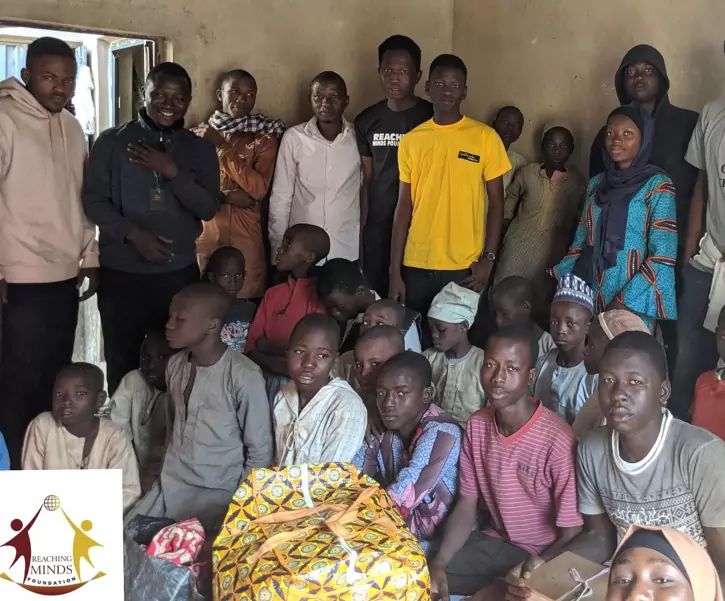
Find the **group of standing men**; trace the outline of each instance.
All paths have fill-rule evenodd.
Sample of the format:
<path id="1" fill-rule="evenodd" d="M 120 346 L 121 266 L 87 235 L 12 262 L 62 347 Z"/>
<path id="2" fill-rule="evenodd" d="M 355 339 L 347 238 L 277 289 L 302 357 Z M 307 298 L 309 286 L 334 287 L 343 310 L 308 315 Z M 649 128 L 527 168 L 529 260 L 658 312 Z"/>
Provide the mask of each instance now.
<path id="1" fill-rule="evenodd" d="M 218 245 L 237 246 L 247 258 L 244 297 L 257 298 L 263 293 L 268 271 L 263 244 L 261 204 L 270 191 L 269 236 L 273 258 L 287 228 L 299 222 L 322 226 L 331 238 L 330 258 L 360 259 L 371 288 L 400 300 L 423 315 L 443 286 L 454 280 L 479 292 L 485 290 L 496 262 L 502 231 L 504 187 L 520 157 L 510 149 L 525 121 L 518 110 L 510 110 L 491 128 L 460 113 L 467 91 L 467 68 L 459 57 L 442 54 L 432 62 L 425 87 L 431 103 L 414 94 L 421 77 L 421 49 L 406 36 L 392 36 L 379 47 L 379 73 L 386 98 L 363 111 L 352 124 L 343 115 L 349 101 L 345 80 L 335 72 L 321 72 L 311 83 L 312 119 L 285 131 L 282 122 L 252 113 L 258 90 L 253 77 L 242 69 L 226 74 L 217 94 L 222 108 L 192 132 L 183 123 L 191 100 L 192 82 L 183 67 L 162 62 L 149 73 L 144 89 L 145 107 L 135 120 L 99 135 L 83 172 L 88 149 L 80 126 L 65 109 L 74 94 L 76 63 L 72 50 L 63 41 L 43 37 L 30 46 L 22 79 L 0 82 L 0 293 L 3 309 L 0 428 L 16 458 L 26 424 L 48 405 L 54 376 L 71 358 L 80 301 L 98 292 L 110 392 L 125 373 L 138 366 L 138 349 L 147 330 L 163 325 L 172 295 L 199 278 L 199 268 Z M 625 56 L 615 81 L 621 103 L 637 102 L 652 113 L 657 127 L 652 161 L 667 171 L 676 185 L 679 229 L 678 281 L 681 310 L 679 323 L 664 331 L 675 368 L 675 400 L 684 414 L 697 376 L 717 361 L 713 335 L 702 328 L 714 267 L 695 252 L 704 231 L 718 249 L 725 250 L 725 185 L 725 100 L 713 101 L 700 117 L 668 103 L 669 81 L 662 56 L 649 46 L 638 46 Z M 591 172 L 597 174 L 603 135 L 598 136 L 592 149 Z M 685 154 L 694 128 L 701 142 L 696 153 Z M 78 292 L 85 279 L 89 284 L 83 296 Z"/>

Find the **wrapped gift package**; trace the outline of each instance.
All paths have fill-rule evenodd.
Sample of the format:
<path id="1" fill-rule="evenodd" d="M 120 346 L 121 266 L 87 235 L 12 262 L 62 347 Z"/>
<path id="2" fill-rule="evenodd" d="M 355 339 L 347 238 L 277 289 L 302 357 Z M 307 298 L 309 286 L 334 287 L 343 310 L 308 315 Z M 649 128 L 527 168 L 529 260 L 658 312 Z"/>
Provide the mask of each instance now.
<path id="1" fill-rule="evenodd" d="M 242 483 L 232 499 L 223 527 L 213 546 L 213 592 L 215 601 L 378 601 L 428 601 L 430 582 L 425 556 L 415 537 L 407 530 L 400 515 L 385 492 L 376 483 L 349 464 L 297 465 L 278 469 L 257 469 Z"/>
<path id="2" fill-rule="evenodd" d="M 590 561 L 571 552 L 565 552 L 535 570 L 527 584 L 532 593 L 530 599 L 536 601 L 605 601 L 609 570 L 601 565 Z"/>

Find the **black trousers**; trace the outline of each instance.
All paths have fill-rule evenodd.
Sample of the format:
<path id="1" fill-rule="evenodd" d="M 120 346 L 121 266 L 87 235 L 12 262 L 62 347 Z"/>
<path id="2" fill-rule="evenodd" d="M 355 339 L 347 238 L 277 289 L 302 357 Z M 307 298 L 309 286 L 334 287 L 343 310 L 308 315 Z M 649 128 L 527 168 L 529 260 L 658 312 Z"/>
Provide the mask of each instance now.
<path id="1" fill-rule="evenodd" d="M 8 303 L 3 306 L 2 325 L 2 361 L 0 365 L 0 428 L 6 440 L 13 468 L 19 468 L 24 434 L 29 422 L 42 412 L 50 410 L 52 405 L 52 391 L 55 378 L 60 369 L 71 362 L 78 316 L 79 296 L 75 279 L 65 281 L 43 284 L 8 284 Z"/>
<path id="2" fill-rule="evenodd" d="M 169 305 L 174 295 L 187 285 L 199 281 L 200 275 L 197 264 L 195 264 L 184 269 L 162 274 L 139 274 L 101 268 L 98 295 L 98 302 L 104 339 L 104 352 L 107 365 L 107 374 L 109 394 L 113 394 L 125 374 L 139 367 L 140 347 L 147 332 L 152 329 L 163 328 L 168 317 Z"/>
<path id="3" fill-rule="evenodd" d="M 489 585 L 497 578 L 504 577 L 509 570 L 529 557 L 527 552 L 501 539 L 487 535 L 475 529 L 471 534 L 467 542 L 454 556 L 446 568 L 450 594 L 473 595 L 479 590 Z"/>
<path id="4" fill-rule="evenodd" d="M 406 290 L 406 306 L 420 313 L 421 315 L 423 340 L 422 341 L 423 349 L 430 347 L 432 342 L 427 320 L 428 311 L 435 296 L 450 282 L 459 282 L 471 274 L 470 269 L 460 270 L 432 270 L 415 268 L 404 266 L 402 272 Z"/>
<path id="5" fill-rule="evenodd" d="M 387 297 L 389 289 L 389 277 L 391 242 L 392 231 L 373 225 L 369 225 L 364 228 L 363 235 L 363 270 L 367 285 L 382 297 Z"/>
<path id="6" fill-rule="evenodd" d="M 682 287 L 678 301 L 678 318 L 676 322 L 677 334 L 677 353 L 672 384 L 672 390 L 668 406 L 674 416 L 684 421 L 690 421 L 692 404 L 696 382 L 701 374 L 716 367 L 718 360 L 717 342 L 714 333 L 704 328 L 703 323 L 707 314 L 710 288 L 714 274 L 701 271 L 688 264 L 682 271 Z"/>

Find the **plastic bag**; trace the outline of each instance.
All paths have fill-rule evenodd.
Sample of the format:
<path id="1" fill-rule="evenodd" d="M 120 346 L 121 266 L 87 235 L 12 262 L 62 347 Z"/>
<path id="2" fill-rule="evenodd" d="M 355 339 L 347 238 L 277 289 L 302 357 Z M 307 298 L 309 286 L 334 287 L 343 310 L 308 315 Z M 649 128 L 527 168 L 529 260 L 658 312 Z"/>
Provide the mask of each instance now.
<path id="1" fill-rule="evenodd" d="M 177 567 L 173 563 L 149 556 L 125 532 L 124 537 L 124 573 L 125 601 L 206 601 L 197 591 L 197 586 L 195 577 L 187 567 Z"/>
<path id="2" fill-rule="evenodd" d="M 125 529 L 127 535 L 135 542 L 140 545 L 149 545 L 158 532 L 169 526 L 174 524 L 175 520 L 168 518 L 159 518 L 147 516 L 137 515 L 130 520 Z"/>

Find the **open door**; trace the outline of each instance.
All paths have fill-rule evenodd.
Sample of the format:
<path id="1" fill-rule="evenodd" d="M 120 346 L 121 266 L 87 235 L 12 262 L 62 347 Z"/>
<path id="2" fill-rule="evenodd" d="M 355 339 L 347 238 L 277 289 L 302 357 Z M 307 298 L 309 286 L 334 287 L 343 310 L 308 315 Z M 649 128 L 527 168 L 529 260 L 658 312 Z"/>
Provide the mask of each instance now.
<path id="1" fill-rule="evenodd" d="M 119 125 L 134 119 L 139 111 L 143 106 L 143 87 L 146 77 L 158 60 L 156 44 L 152 41 L 138 40 L 125 40 L 112 43 L 110 48 L 111 52 L 110 58 L 111 80 L 113 87 L 113 97 L 115 101 L 113 120 L 113 125 Z"/>

